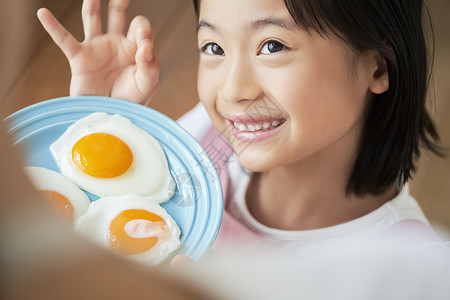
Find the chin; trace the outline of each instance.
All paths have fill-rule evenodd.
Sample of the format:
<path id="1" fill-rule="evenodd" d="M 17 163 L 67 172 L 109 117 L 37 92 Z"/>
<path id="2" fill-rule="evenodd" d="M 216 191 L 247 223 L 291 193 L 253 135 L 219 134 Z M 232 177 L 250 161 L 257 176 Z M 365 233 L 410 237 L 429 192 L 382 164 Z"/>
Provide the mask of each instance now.
<path id="1" fill-rule="evenodd" d="M 261 159 L 261 156 L 256 154 L 252 154 L 251 151 L 245 151 L 245 150 L 237 156 L 240 163 L 244 168 L 250 171 L 255 172 L 262 172 L 267 171 L 276 167 L 272 162 L 265 159 Z"/>

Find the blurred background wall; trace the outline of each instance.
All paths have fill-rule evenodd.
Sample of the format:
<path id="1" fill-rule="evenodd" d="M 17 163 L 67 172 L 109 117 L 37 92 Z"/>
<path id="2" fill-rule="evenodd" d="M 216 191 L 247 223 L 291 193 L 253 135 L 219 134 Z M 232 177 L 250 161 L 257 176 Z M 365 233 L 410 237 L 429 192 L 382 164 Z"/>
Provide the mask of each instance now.
<path id="1" fill-rule="evenodd" d="M 80 14 L 82 0 L 2 0 L 0 7 L 0 119 L 28 105 L 44 100 L 68 95 L 70 76 L 69 66 L 63 54 L 53 43 L 41 27 L 36 17 L 37 8 L 45 6 L 50 9 L 74 36 L 81 41 L 83 37 Z M 155 53 L 161 62 L 160 87 L 150 106 L 175 120 L 197 103 L 196 72 L 198 60 L 198 52 L 196 44 L 196 17 L 190 0 L 131 0 L 129 12 L 129 19 L 138 14 L 144 15 L 151 20 L 155 33 Z M 433 21 L 435 38 L 435 64 L 430 107 L 441 137 L 443 147 L 450 148 L 450 0 L 426 0 Z M 418 165 L 418 171 L 410 185 L 412 193 L 420 203 L 429 219 L 437 226 L 450 230 L 450 150 L 446 158 L 438 158 L 425 152 Z M 103 22 L 105 20 L 107 1 L 103 1 Z"/>

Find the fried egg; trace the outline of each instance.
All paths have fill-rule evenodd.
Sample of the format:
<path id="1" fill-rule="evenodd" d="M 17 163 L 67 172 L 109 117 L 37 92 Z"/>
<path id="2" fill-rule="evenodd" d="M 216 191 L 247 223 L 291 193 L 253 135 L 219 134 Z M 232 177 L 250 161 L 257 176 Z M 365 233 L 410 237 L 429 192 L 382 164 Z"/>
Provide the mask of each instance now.
<path id="1" fill-rule="evenodd" d="M 157 264 L 165 260 L 173 254 L 181 245 L 180 238 L 180 230 L 178 226 L 171 216 L 155 201 L 151 198 L 131 194 L 115 197 L 106 197 L 98 199 L 92 203 L 87 213 L 78 219 L 75 225 L 75 230 L 98 244 L 110 249 L 129 258 L 151 265 Z"/>
<path id="2" fill-rule="evenodd" d="M 24 170 L 35 188 L 42 194 L 42 198 L 47 201 L 54 210 L 65 218 L 71 221 L 74 221 L 87 212 L 90 205 L 90 200 L 82 190 L 71 181 L 63 175 L 55 171 L 40 167 L 24 167 Z"/>
<path id="3" fill-rule="evenodd" d="M 118 114 L 112 115 L 102 112 L 97 112 L 79 120 L 69 127 L 63 135 L 50 146 L 50 150 L 61 172 L 73 181 L 84 190 L 100 197 L 113 196 L 128 194 L 136 194 L 144 196 L 150 196 L 155 200 L 161 203 L 169 199 L 174 194 L 175 184 L 170 173 L 165 153 L 157 140 L 145 131 L 135 125 L 128 119 Z"/>

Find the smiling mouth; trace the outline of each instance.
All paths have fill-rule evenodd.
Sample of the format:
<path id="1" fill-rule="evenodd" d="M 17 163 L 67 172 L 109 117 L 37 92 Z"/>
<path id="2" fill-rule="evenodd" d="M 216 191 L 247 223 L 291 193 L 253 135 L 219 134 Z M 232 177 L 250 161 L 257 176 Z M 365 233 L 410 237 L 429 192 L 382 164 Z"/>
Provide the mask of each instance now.
<path id="1" fill-rule="evenodd" d="M 273 120 L 269 120 L 258 122 L 246 122 L 234 121 L 236 122 L 231 121 L 231 122 L 235 128 L 241 132 L 248 132 L 265 131 L 269 131 L 274 129 L 285 123 L 286 119 L 277 119 Z"/>
<path id="2" fill-rule="evenodd" d="M 275 119 L 275 118 L 255 120 L 250 118 L 233 118 L 235 120 L 227 119 L 231 126 L 231 132 L 235 138 L 241 142 L 261 142 L 269 138 L 278 134 L 284 126 L 281 126 L 286 123 L 286 119 L 279 118 Z"/>

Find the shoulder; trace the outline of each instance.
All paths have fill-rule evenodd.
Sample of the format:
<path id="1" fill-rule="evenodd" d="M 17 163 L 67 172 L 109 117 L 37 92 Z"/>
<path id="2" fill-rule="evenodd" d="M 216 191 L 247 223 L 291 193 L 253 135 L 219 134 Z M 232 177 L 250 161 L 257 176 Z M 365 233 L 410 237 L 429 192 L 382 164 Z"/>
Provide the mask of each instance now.
<path id="1" fill-rule="evenodd" d="M 401 243 L 414 244 L 418 244 L 426 242 L 431 242 L 442 241 L 431 226 L 416 200 L 410 195 L 408 185 L 405 185 L 402 190 L 397 196 L 387 204 L 387 206 L 395 217 L 396 222 L 386 229 L 382 234 L 383 239 L 395 241 L 400 241 Z"/>
<path id="2" fill-rule="evenodd" d="M 398 222 L 405 220 L 416 220 L 421 222 L 425 224 L 429 224 L 429 222 L 421 208 L 416 200 L 410 193 L 408 184 L 405 184 L 401 189 L 395 198 L 386 203 L 386 207 Z"/>

